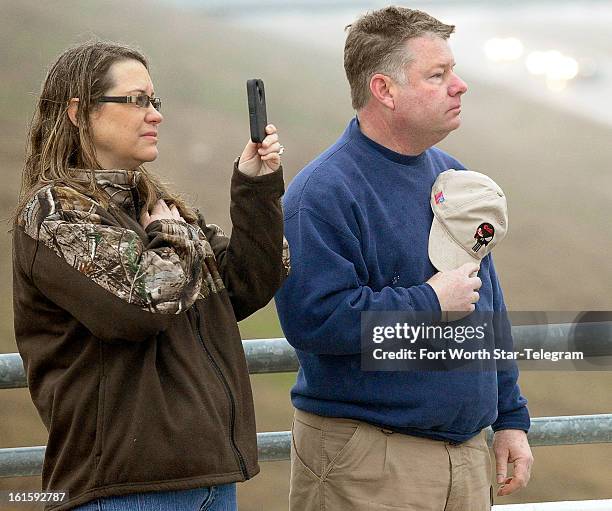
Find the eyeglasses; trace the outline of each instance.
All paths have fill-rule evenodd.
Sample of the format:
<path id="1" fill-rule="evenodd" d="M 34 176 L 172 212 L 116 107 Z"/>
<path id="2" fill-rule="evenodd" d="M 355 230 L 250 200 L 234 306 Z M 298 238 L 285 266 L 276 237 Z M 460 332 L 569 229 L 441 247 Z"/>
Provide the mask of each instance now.
<path id="1" fill-rule="evenodd" d="M 147 95 L 139 95 L 135 96 L 104 96 L 100 98 L 99 102 L 114 103 L 131 103 L 136 104 L 138 107 L 147 108 L 151 103 L 157 111 L 161 111 L 161 99 L 158 97 L 150 97 Z"/>

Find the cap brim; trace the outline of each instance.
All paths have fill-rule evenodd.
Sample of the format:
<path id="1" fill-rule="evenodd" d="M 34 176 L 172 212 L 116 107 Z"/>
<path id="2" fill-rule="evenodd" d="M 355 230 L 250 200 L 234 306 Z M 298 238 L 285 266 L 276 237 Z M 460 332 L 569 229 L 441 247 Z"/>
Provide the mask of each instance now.
<path id="1" fill-rule="evenodd" d="M 428 250 L 430 260 L 436 269 L 440 271 L 447 271 L 456 269 L 466 263 L 480 263 L 479 259 L 470 255 L 453 240 L 434 215 L 430 232 Z"/>

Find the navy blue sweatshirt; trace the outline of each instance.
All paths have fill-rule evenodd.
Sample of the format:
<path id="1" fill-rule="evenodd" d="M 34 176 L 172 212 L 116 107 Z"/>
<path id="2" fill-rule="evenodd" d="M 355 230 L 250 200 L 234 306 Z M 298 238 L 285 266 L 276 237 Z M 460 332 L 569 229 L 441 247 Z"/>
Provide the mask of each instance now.
<path id="1" fill-rule="evenodd" d="M 438 174 L 451 168 L 464 169 L 462 164 L 437 148 L 431 148 L 415 157 L 397 154 L 363 135 L 355 117 L 335 144 L 306 166 L 291 183 L 284 197 L 285 235 L 290 245 L 292 266 L 290 275 L 276 295 L 277 310 L 287 340 L 297 351 L 300 367 L 291 395 L 294 407 L 323 416 L 354 418 L 399 432 L 454 442 L 464 442 L 490 424 L 495 429 L 529 429 L 529 414 L 517 383 L 518 370 L 461 372 L 405 371 L 389 372 L 361 370 L 360 313 L 364 311 L 440 311 L 440 304 L 431 286 L 425 283 L 436 271 L 428 258 L 428 239 L 433 216 L 429 202 L 431 188 Z M 505 311 L 503 296 L 491 257 L 482 260 L 479 274 L 482 284 L 477 310 Z"/>

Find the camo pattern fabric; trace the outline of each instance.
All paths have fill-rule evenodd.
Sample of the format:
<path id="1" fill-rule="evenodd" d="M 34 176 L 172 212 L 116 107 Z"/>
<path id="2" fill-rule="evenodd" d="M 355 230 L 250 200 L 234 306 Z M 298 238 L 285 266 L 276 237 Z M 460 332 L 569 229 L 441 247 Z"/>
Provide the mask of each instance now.
<path id="1" fill-rule="evenodd" d="M 290 263 L 290 253 L 289 246 L 288 242 L 283 235 L 282 254 L 282 262 L 284 275 L 282 276 L 286 277 L 289 275 L 291 266 Z"/>
<path id="2" fill-rule="evenodd" d="M 66 262 L 93 281 L 121 299 L 154 313 L 178 314 L 188 308 L 199 298 L 204 298 L 223 289 L 224 285 L 218 271 L 212 248 L 199 226 L 169 219 L 160 221 L 154 232 L 150 232 L 151 241 L 155 241 L 156 248 L 147 250 L 137 232 L 115 225 L 111 225 L 97 213 L 101 207 L 96 201 L 67 186 L 49 186 L 39 190 L 21 214 L 20 223 L 29 236 L 42 242 Z M 113 187 L 113 183 L 108 183 L 109 188 L 117 189 L 119 193 L 109 196 L 125 210 L 131 199 L 126 193 L 130 188 Z"/>
<path id="3" fill-rule="evenodd" d="M 281 258 L 282 266 L 282 273 L 283 279 L 289 275 L 291 267 L 290 262 L 290 250 L 289 245 L 287 239 L 283 235 L 282 248 L 282 254 Z M 282 212 L 283 208 L 282 201 L 279 200 L 279 205 Z M 284 211 L 283 213 L 283 219 L 284 217 Z"/>

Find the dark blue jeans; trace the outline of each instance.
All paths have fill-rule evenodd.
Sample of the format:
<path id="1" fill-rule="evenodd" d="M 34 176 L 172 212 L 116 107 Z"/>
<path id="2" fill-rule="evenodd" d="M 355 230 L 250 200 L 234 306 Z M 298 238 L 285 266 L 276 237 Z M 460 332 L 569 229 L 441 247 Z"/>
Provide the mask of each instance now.
<path id="1" fill-rule="evenodd" d="M 134 494 L 96 499 L 81 506 L 75 507 L 72 511 L 237 511 L 236 484 L 229 484 L 196 489 L 165 492 L 138 493 Z"/>

